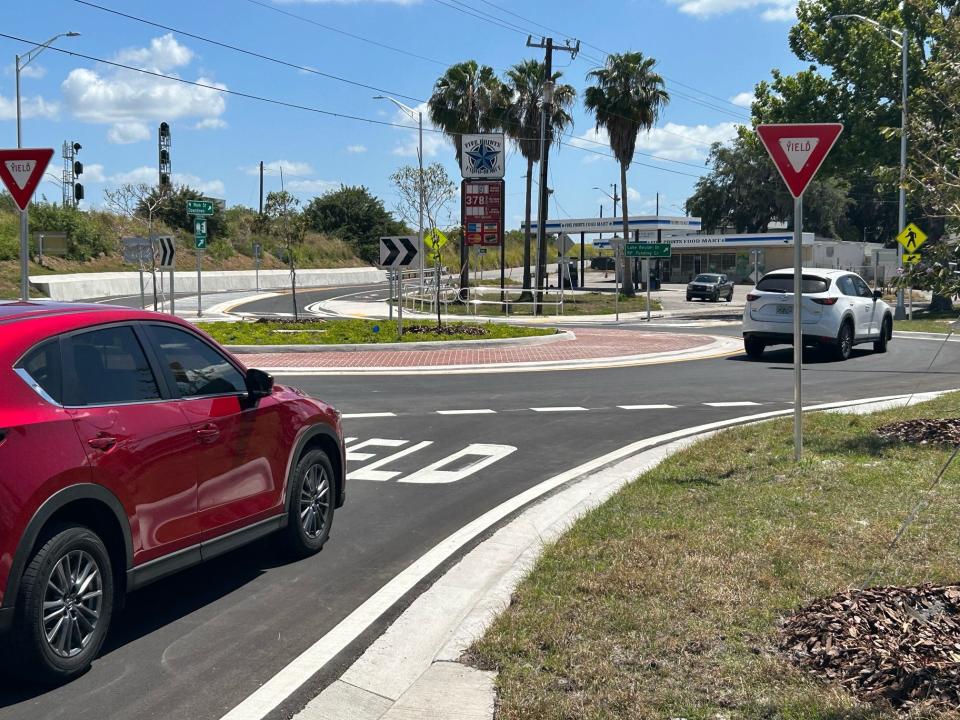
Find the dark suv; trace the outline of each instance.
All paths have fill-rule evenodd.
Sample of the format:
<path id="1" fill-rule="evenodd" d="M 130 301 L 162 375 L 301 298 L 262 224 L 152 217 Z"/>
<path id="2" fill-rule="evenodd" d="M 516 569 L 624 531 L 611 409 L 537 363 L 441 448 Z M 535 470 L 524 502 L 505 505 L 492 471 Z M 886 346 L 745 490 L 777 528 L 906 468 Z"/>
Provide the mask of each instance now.
<path id="1" fill-rule="evenodd" d="M 686 300 L 690 301 L 695 298 L 708 299 L 717 303 L 722 297 L 731 303 L 734 293 L 734 282 L 724 274 L 705 273 L 697 275 L 686 287 Z"/>
<path id="2" fill-rule="evenodd" d="M 276 531 L 292 552 L 301 557 L 320 550 L 329 536 L 334 510 L 344 503 L 345 459 L 339 412 L 293 388 L 277 386 L 266 372 L 248 369 L 196 328 L 173 317 L 123 308 L 46 303 L 0 302 L 0 577 L 0 627 L 4 657 L 15 660 L 16 670 L 34 677 L 66 679 L 84 670 L 98 654 L 115 611 L 122 606 L 125 593 Z"/>

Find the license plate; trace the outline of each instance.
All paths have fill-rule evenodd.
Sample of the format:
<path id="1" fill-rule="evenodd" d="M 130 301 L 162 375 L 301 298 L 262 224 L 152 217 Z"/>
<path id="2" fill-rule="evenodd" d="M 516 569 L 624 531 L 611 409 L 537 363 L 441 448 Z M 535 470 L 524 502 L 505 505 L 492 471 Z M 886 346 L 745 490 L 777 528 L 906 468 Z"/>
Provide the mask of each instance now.
<path id="1" fill-rule="evenodd" d="M 777 305 L 776 314 L 781 315 L 793 315 L 793 305 L 782 305 Z"/>

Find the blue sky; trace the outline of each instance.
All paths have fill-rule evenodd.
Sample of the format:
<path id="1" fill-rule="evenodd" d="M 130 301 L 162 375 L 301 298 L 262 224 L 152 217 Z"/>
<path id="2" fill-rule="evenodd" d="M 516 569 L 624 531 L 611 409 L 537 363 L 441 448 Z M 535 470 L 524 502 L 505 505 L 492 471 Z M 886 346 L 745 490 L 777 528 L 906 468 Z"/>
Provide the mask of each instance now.
<path id="1" fill-rule="evenodd" d="M 679 163 L 639 156 L 628 173 L 631 215 L 653 213 L 655 193 L 661 192 L 661 214 L 677 214 L 702 170 L 710 141 L 732 137 L 736 123 L 749 119 L 743 97 L 776 66 L 790 73 L 802 67 L 786 46 L 794 0 L 400 0 L 234 0 L 145 2 L 141 0 L 92 0 L 97 4 L 175 28 L 176 33 L 114 15 L 71 0 L 34 0 L 0 5 L 0 32 L 39 42 L 71 29 L 82 36 L 58 40 L 59 48 L 287 103 L 403 125 L 412 123 L 396 107 L 372 96 L 389 93 L 412 107 L 425 100 L 447 64 L 472 58 L 502 71 L 514 63 L 543 53 L 525 46 L 526 33 L 548 33 L 539 23 L 589 43 L 573 62 L 564 52 L 555 54 L 555 66 L 579 92 L 586 84 L 585 75 L 607 51 L 639 50 L 657 59 L 673 98 L 656 129 L 640 139 L 637 150 Z M 21 79 L 24 146 L 58 148 L 48 173 L 60 174 L 59 149 L 65 139 L 82 143 L 87 206 L 101 204 L 103 189 L 126 181 L 156 182 L 156 132 L 160 120 L 171 123 L 173 178 L 233 204 L 257 205 L 257 162 L 267 164 L 266 190 L 279 189 L 281 165 L 287 187 L 304 201 L 340 184 L 365 184 L 392 209 L 398 200 L 388 177 L 399 165 L 416 163 L 416 132 L 270 104 L 148 76 L 47 50 L 28 66 Z M 611 201 L 596 190 L 620 179 L 614 160 L 567 145 L 551 154 L 552 217 L 585 217 L 611 213 Z M 0 75 L 0 146 L 15 147 L 13 59 L 29 46 L 0 37 L 0 51 L 9 58 Z M 523 210 L 524 160 L 512 151 L 506 171 L 508 228 L 518 226 Z M 578 100 L 570 144 L 606 153 L 604 142 Z M 183 31 L 381 89 L 373 90 L 247 56 L 188 36 Z M 425 160 L 443 162 L 454 181 L 460 181 L 451 143 L 441 135 L 426 132 Z M 49 199 L 61 197 L 54 179 L 40 186 Z M 464 10 L 519 27 L 511 30 L 468 15 Z M 405 55 L 374 43 L 405 49 Z"/>

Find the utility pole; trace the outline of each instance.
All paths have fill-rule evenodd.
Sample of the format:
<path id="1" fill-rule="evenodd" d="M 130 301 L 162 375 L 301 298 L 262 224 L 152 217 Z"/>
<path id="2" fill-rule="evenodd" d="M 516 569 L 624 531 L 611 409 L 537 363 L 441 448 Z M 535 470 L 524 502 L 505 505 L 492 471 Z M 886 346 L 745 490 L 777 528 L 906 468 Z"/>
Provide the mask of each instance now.
<path id="1" fill-rule="evenodd" d="M 531 35 L 527 37 L 527 47 L 545 49 L 545 67 L 542 100 L 540 143 L 540 172 L 538 218 L 538 250 L 536 284 L 537 291 L 535 307 L 537 314 L 543 314 L 543 294 L 546 269 L 546 226 L 548 218 L 548 173 L 549 147 L 552 141 L 550 121 L 552 114 L 554 84 L 552 80 L 552 58 L 554 49 L 553 38 L 543 38 L 537 43 L 533 43 Z M 556 48 L 570 53 L 573 60 L 579 51 L 580 44 L 578 40 L 573 47 L 567 42 L 564 46 Z"/>

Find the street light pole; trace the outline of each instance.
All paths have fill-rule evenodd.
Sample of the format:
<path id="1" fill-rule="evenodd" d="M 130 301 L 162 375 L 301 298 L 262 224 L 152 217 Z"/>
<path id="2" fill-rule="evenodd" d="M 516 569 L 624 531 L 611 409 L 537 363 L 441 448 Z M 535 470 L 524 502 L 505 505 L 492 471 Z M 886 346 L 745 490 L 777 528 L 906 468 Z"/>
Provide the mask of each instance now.
<path id="1" fill-rule="evenodd" d="M 60 37 L 76 37 L 80 34 L 69 30 L 69 32 L 57 34 L 44 43 L 33 47 L 24 55 L 15 55 L 15 92 L 17 148 L 22 148 L 22 125 L 20 83 L 20 72 L 25 67 L 45 49 Z M 29 266 L 28 211 L 26 208 L 20 212 L 20 262 L 21 268 L 20 299 L 25 302 L 29 300 Z"/>
<path id="2" fill-rule="evenodd" d="M 902 30 L 889 28 L 870 18 L 859 14 L 841 14 L 828 17 L 828 23 L 840 19 L 855 19 L 865 22 L 886 36 L 901 52 L 902 75 L 901 130 L 899 185 L 898 233 L 903 231 L 906 226 L 906 196 L 905 191 L 907 156 L 908 116 L 908 32 L 905 25 Z M 904 291 L 901 287 L 897 292 L 897 298 L 894 320 L 903 320 L 907 318 L 904 303 Z M 897 242 L 898 266 L 901 273 L 903 269 L 903 247 Z"/>

